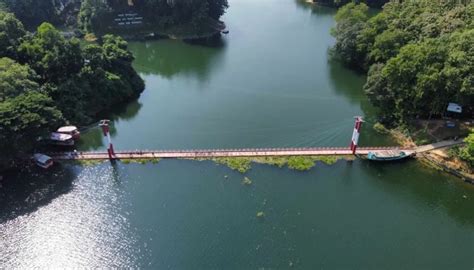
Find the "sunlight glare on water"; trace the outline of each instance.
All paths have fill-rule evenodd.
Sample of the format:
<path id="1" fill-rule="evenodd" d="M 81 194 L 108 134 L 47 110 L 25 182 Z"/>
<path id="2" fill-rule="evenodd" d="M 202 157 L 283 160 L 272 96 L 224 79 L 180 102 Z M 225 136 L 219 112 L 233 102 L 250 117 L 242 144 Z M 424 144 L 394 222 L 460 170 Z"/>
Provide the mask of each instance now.
<path id="1" fill-rule="evenodd" d="M 126 267 L 134 264 L 133 260 L 139 255 L 140 251 L 134 248 L 134 239 L 130 237 L 130 231 L 134 231 L 129 225 L 127 215 L 119 210 L 123 197 L 122 191 L 117 188 L 118 183 L 112 167 L 104 166 L 99 168 L 86 168 L 79 173 L 74 181 L 72 191 L 53 199 L 46 207 L 42 207 L 31 213 L 6 222 L 0 225 L 0 231 L 9 236 L 8 243 L 2 243 L 9 247 L 5 249 L 9 254 L 3 254 L 4 265 L 10 265 L 16 268 L 49 268 L 56 269 L 86 266 L 93 268 L 100 267 Z"/>

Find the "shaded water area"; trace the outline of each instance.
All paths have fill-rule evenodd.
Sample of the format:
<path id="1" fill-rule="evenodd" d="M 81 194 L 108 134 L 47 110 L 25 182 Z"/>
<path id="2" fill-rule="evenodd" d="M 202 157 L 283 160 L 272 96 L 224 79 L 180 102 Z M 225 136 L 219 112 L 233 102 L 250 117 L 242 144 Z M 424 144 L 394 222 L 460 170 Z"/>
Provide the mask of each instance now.
<path id="1" fill-rule="evenodd" d="M 471 269 L 474 265 L 474 189 L 452 177 L 424 167 L 413 161 L 391 164 L 376 164 L 360 161 L 341 161 L 333 165 L 318 164 L 309 173 L 257 164 L 245 175 L 253 181 L 251 186 L 242 185 L 243 175 L 209 161 L 163 160 L 156 164 L 111 164 L 107 162 L 90 166 L 62 163 L 49 172 L 33 169 L 6 176 L 0 189 L 0 265 L 5 268 L 59 267 L 132 267 L 182 269 L 254 269 L 259 268 L 338 269 Z M 329 33 L 333 21 L 334 9 L 315 8 L 289 0 L 233 0 L 225 19 L 230 32 L 218 46 L 210 47 L 191 45 L 171 40 L 130 43 L 136 57 L 135 66 L 146 82 L 146 89 L 139 100 L 117 110 L 113 117 L 112 138 L 117 149 L 164 149 L 317 146 L 347 146 L 351 135 L 354 115 L 364 115 L 367 121 L 361 139 L 361 145 L 389 145 L 394 143 L 370 130 L 376 114 L 361 91 L 365 78 L 329 59 L 328 49 L 334 42 Z M 82 137 L 80 150 L 104 150 L 104 141 L 98 129 L 93 129 Z M 257 212 L 264 212 L 264 218 L 257 218 Z"/>

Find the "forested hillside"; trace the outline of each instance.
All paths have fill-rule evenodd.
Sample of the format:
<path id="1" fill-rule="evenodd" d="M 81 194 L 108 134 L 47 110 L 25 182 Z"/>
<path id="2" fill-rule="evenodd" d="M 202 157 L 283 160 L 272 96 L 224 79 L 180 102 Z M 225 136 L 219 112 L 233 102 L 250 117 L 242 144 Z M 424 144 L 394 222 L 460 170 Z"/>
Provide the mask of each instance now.
<path id="1" fill-rule="evenodd" d="M 333 30 L 336 41 L 333 51 L 347 65 L 368 72 L 368 79 L 364 88 L 371 102 L 379 108 L 384 117 L 393 121 L 403 121 L 411 118 L 441 116 L 449 102 L 457 102 L 468 107 L 474 104 L 474 47 L 474 3 L 466 5 L 447 2 L 406 1 L 402 3 L 391 2 L 384 6 L 384 10 L 373 17 L 369 17 L 368 8 L 365 4 L 349 4 L 340 9 L 336 16 L 337 25 Z"/>
<path id="2" fill-rule="evenodd" d="M 87 32 L 97 32 L 101 33 L 116 30 L 117 28 L 115 21 L 118 14 L 132 11 L 137 13 L 142 20 L 137 28 L 165 30 L 174 27 L 185 26 L 185 30 L 191 32 L 200 32 L 207 27 L 217 23 L 219 19 L 224 13 L 228 6 L 227 0 L 203 0 L 201 1 L 187 0 L 106 0 L 102 1 L 94 0 L 83 0 L 79 16 L 79 24 L 82 29 Z"/>
<path id="3" fill-rule="evenodd" d="M 358 0 L 360 1 L 352 0 L 314 0 L 314 2 L 325 5 L 337 7 L 340 7 L 348 3 L 353 2 L 359 2 L 367 4 L 369 7 L 376 8 L 380 8 L 386 3 L 390 1 L 391 0 Z"/>
<path id="4" fill-rule="evenodd" d="M 34 29 L 43 22 L 48 22 L 58 26 L 66 26 L 77 27 L 86 32 L 98 32 L 102 34 L 115 30 L 117 15 L 121 13 L 137 13 L 138 17 L 143 18 L 137 28 L 151 28 L 161 30 L 184 25 L 187 31 L 199 31 L 216 23 L 228 7 L 228 0 L 204 0 L 200 1 L 190 0 L 0 0 L 0 9 L 14 13 L 28 29 Z"/>
<path id="5" fill-rule="evenodd" d="M 385 120 L 393 124 L 404 124 L 411 119 L 441 117 L 445 111 L 449 102 L 455 102 L 464 106 L 464 110 L 472 114 L 474 103 L 474 3 L 463 4 L 458 1 L 444 2 L 406 1 L 402 3 L 391 2 L 385 5 L 383 11 L 370 18 L 367 5 L 350 3 L 339 10 L 336 16 L 337 25 L 332 31 L 337 40 L 333 50 L 336 56 L 347 65 L 369 73 L 364 89 L 370 100 L 380 111 Z M 474 168 L 474 132 L 465 140 L 467 145 L 459 149 L 458 156 Z"/>
<path id="6" fill-rule="evenodd" d="M 45 23 L 41 24 L 34 35 L 26 31 L 21 23 L 10 13 L 0 12 L 0 166 L 11 162 L 14 157 L 32 149 L 38 137 L 44 135 L 65 123 L 82 124 L 88 123 L 95 119 L 98 113 L 107 110 L 113 105 L 137 97 L 145 87 L 143 81 L 131 66 L 133 56 L 127 48 L 127 43 L 121 38 L 109 35 L 104 36 L 99 43 L 81 46 L 78 39 L 66 39 L 51 24 Z"/>

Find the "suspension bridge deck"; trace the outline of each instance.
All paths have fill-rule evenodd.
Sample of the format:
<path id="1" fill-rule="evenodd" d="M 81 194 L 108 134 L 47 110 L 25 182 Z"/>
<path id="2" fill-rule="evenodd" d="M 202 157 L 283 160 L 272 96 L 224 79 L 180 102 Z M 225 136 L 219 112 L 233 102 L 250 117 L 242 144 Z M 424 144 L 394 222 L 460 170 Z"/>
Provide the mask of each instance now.
<path id="1" fill-rule="evenodd" d="M 134 151 L 115 151 L 115 158 L 120 159 L 138 159 L 161 158 L 204 158 L 227 157 L 254 157 L 277 156 L 327 156 L 336 155 L 340 156 L 347 155 L 352 155 L 350 148 L 332 147 L 326 148 L 266 148 L 244 149 L 213 149 L 191 150 L 159 150 L 155 151 L 147 150 L 142 151 L 138 150 Z M 109 157 L 107 152 L 59 152 L 47 154 L 56 160 L 93 160 L 108 159 Z M 369 148 L 359 148 L 356 154 L 367 155 L 370 151 L 393 150 L 399 150 L 414 153 L 414 149 L 403 149 L 396 147 L 371 147 Z"/>
<path id="2" fill-rule="evenodd" d="M 206 158 L 229 157 L 254 157 L 277 156 L 337 156 L 352 155 L 351 149 L 347 147 L 307 147 L 303 148 L 255 148 L 233 149 L 211 149 L 189 150 L 151 150 L 115 151 L 115 158 L 120 159 L 142 159 L 165 158 Z M 428 145 L 425 145 L 413 148 L 393 147 L 359 147 L 356 152 L 358 155 L 366 155 L 370 152 L 388 150 L 394 150 L 403 151 L 409 154 L 413 154 L 426 152 L 437 149 L 464 143 L 460 140 L 450 140 Z M 73 151 L 75 152 L 62 152 L 48 153 L 54 160 L 100 160 L 109 159 L 108 152 L 104 151 L 98 152 L 93 152 L 89 151 L 85 152 Z"/>

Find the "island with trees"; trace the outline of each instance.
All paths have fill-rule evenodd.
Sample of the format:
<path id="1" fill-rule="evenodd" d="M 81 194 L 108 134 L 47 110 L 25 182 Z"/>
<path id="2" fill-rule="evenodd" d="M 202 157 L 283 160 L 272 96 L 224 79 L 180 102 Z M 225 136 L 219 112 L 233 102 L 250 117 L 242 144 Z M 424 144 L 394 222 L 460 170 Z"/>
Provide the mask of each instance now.
<path id="1" fill-rule="evenodd" d="M 471 121 L 474 101 L 474 3 L 454 1 L 429 2 L 425 1 L 394 1 L 386 4 L 381 12 L 371 17 L 367 4 L 349 3 L 338 10 L 335 18 L 337 23 L 333 30 L 336 42 L 333 48 L 333 54 L 348 66 L 368 74 L 364 90 L 372 104 L 378 108 L 383 122 L 390 126 L 402 126 L 409 130 L 411 125 L 419 119 L 441 119 L 445 114 L 447 105 L 452 102 L 462 105 L 465 110 L 465 118 Z M 451 151 L 452 155 L 460 158 L 466 162 L 471 171 L 474 165 L 474 135 L 472 131 L 465 141 L 466 146 Z"/>
<path id="2" fill-rule="evenodd" d="M 65 39 L 55 27 L 48 23 L 41 24 L 33 34 L 25 30 L 22 23 L 11 13 L 0 12 L 0 168 L 14 167 L 16 159 L 34 148 L 39 137 L 44 136 L 62 124 L 73 123 L 78 125 L 87 124 L 97 120 L 99 114 L 109 110 L 115 105 L 137 98 L 144 89 L 144 83 L 132 66 L 133 56 L 127 47 L 127 42 L 120 37 L 105 35 L 97 43 L 82 45 L 77 38 Z"/>

